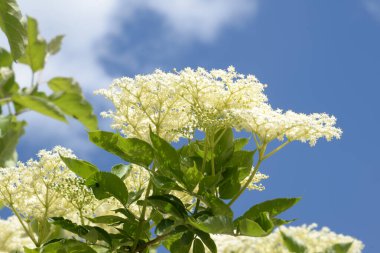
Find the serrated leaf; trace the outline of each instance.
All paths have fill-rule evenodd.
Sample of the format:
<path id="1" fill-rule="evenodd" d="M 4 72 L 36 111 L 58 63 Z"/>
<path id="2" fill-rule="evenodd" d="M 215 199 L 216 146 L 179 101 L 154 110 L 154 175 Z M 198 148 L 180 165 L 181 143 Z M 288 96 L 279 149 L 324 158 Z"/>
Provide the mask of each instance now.
<path id="1" fill-rule="evenodd" d="M 86 185 L 91 187 L 96 198 L 100 200 L 111 197 L 112 196 L 119 200 L 125 206 L 128 202 L 128 192 L 127 188 L 122 180 L 118 177 L 112 173 L 100 171 L 91 175 L 86 181 Z"/>
<path id="2" fill-rule="evenodd" d="M 91 222 L 95 223 L 106 224 L 118 224 L 126 222 L 127 220 L 119 216 L 111 215 L 106 215 L 102 216 L 98 216 L 93 218 L 88 218 Z"/>
<path id="3" fill-rule="evenodd" d="M 249 138 L 238 138 L 234 140 L 234 151 L 239 151 L 243 149 L 249 142 Z"/>
<path id="4" fill-rule="evenodd" d="M 10 46 L 12 55 L 14 60 L 16 60 L 24 54 L 25 50 L 25 43 L 27 35 L 26 29 L 22 23 L 21 18 L 22 20 L 22 15 L 16 1 L 14 0 L 7 0 L 5 1 L 0 1 L 0 27 L 6 35 Z"/>
<path id="5" fill-rule="evenodd" d="M 80 87 L 78 83 L 71 78 L 61 77 L 56 77 L 48 81 L 48 86 L 55 92 L 50 97 L 51 101 L 56 105 L 66 114 L 71 116 L 79 121 L 90 130 L 95 130 L 98 128 L 98 124 L 97 119 L 93 112 L 93 109 L 90 103 L 85 99 L 83 95 Z"/>
<path id="6" fill-rule="evenodd" d="M 301 198 L 276 198 L 278 199 L 269 200 L 258 204 L 251 207 L 248 211 L 244 213 L 242 217 L 251 219 L 252 220 L 256 219 L 260 214 L 264 212 L 268 212 L 270 217 L 274 217 L 281 213 L 285 211 L 297 203 L 300 199 Z"/>
<path id="7" fill-rule="evenodd" d="M 94 165 L 86 161 L 72 158 L 60 156 L 62 160 L 71 171 L 72 171 L 77 175 L 85 179 L 89 178 L 92 175 L 99 171 L 99 169 Z"/>
<path id="8" fill-rule="evenodd" d="M 152 206 L 157 209 L 162 213 L 164 214 L 168 214 L 172 215 L 177 218 L 182 219 L 183 219 L 187 216 L 187 212 L 185 207 L 181 201 L 176 197 L 172 195 L 168 194 L 163 194 L 165 195 L 154 195 L 147 198 L 148 203 Z"/>
<path id="9" fill-rule="evenodd" d="M 27 95 L 20 95 L 16 94 L 12 96 L 13 101 L 25 107 L 50 117 L 64 122 L 68 122 L 67 121 L 63 113 L 57 106 L 47 99 L 43 97 L 39 96 Z"/>
<path id="10" fill-rule="evenodd" d="M 0 75 L 0 98 L 9 97 L 10 97 L 14 94 L 19 90 L 18 84 L 15 81 L 14 71 L 8 68 L 5 72 L 4 69 Z M 0 106 L 7 103 L 8 102 L 0 102 Z"/>
<path id="11" fill-rule="evenodd" d="M 62 92 L 79 94 L 83 92 L 82 91 L 79 85 L 73 78 L 61 77 L 56 77 L 54 78 L 53 78 L 48 81 L 48 85 L 51 90 L 55 92 Z"/>
<path id="12" fill-rule="evenodd" d="M 61 48 L 62 41 L 64 37 L 64 35 L 59 35 L 51 39 L 47 45 L 47 50 L 50 55 L 53 55 L 59 52 Z"/>
<path id="13" fill-rule="evenodd" d="M 47 46 L 46 41 L 39 36 L 38 25 L 37 20 L 31 17 L 27 17 L 27 39 L 28 37 L 27 44 L 25 50 L 25 54 L 19 58 L 19 62 L 25 64 L 29 65 L 32 71 L 36 72 L 44 68 L 47 51 Z"/>
<path id="14" fill-rule="evenodd" d="M 85 100 L 81 94 L 69 93 L 62 93 L 57 96 L 51 96 L 51 102 L 55 104 L 59 108 L 66 114 L 76 119 L 84 125 L 87 129 L 92 130 L 96 130 L 98 127 L 98 122 L 96 117 L 94 113 L 93 114 L 93 109 L 90 103 Z"/>
<path id="15" fill-rule="evenodd" d="M 155 234 L 159 236 L 167 233 L 171 231 L 175 222 L 174 220 L 168 219 L 162 219 L 157 225 L 155 229 Z"/>
<path id="16" fill-rule="evenodd" d="M 117 176 L 121 179 L 124 180 L 124 179 L 129 173 L 131 169 L 131 166 L 129 165 L 121 164 L 117 164 L 111 168 L 111 173 L 115 174 Z"/>
<path id="17" fill-rule="evenodd" d="M 232 218 L 227 216 L 223 216 L 217 215 L 219 216 L 209 216 L 205 218 L 199 218 L 196 220 L 189 219 L 190 224 L 194 227 L 204 232 L 214 234 L 233 234 L 233 227 Z"/>
<path id="18" fill-rule="evenodd" d="M 40 253 L 58 253 L 56 252 L 63 253 L 96 253 L 96 251 L 94 250 L 89 246 L 85 243 L 72 239 L 62 239 L 62 240 L 49 244 L 43 247 L 40 251 Z"/>
<path id="19" fill-rule="evenodd" d="M 170 252 L 173 253 L 182 253 L 189 252 L 194 238 L 194 234 L 191 232 L 185 232 L 181 237 L 181 238 L 172 243 L 170 247 Z"/>
<path id="20" fill-rule="evenodd" d="M 212 212 L 214 215 L 218 215 L 227 216 L 232 218 L 233 217 L 233 213 L 230 207 L 226 204 L 220 199 L 212 195 L 208 195 L 210 196 L 205 197 L 204 202 L 211 208 Z"/>
<path id="21" fill-rule="evenodd" d="M 202 173 L 199 171 L 195 163 L 194 164 L 193 166 L 182 169 L 183 173 L 183 182 L 188 190 L 191 191 L 195 190 L 194 189 L 199 183 L 203 177 Z"/>
<path id="22" fill-rule="evenodd" d="M 203 253 L 205 252 L 205 248 L 201 240 L 197 238 L 196 238 L 193 243 L 193 253 Z"/>
<path id="23" fill-rule="evenodd" d="M 0 67 L 11 67 L 12 65 L 13 60 L 11 55 L 8 51 L 3 48 L 0 48 Z"/>
<path id="24" fill-rule="evenodd" d="M 299 253 L 303 253 L 307 252 L 307 247 L 300 242 L 296 240 L 282 231 L 280 233 L 283 240 L 284 244 L 290 252 Z"/>
<path id="25" fill-rule="evenodd" d="M 211 252 L 212 253 L 217 253 L 217 249 L 216 245 L 214 241 L 210 236 L 208 233 L 199 230 L 195 230 L 196 235 L 198 236 Z"/>
<path id="26" fill-rule="evenodd" d="M 23 121 L 17 121 L 16 116 L 4 116 L 6 117 L 0 115 L 0 167 L 14 166 L 17 159 L 16 147 L 20 137 L 24 134 L 24 128 L 27 122 Z"/>
<path id="27" fill-rule="evenodd" d="M 154 156 L 161 173 L 164 173 L 164 175 L 172 174 L 178 181 L 183 182 L 183 174 L 180 168 L 180 158 L 177 152 L 170 144 L 160 137 L 151 131 L 150 133 L 150 137 L 152 144 L 154 152 Z"/>
<path id="28" fill-rule="evenodd" d="M 350 242 L 346 243 L 337 243 L 332 246 L 326 250 L 326 253 L 348 253 L 353 243 L 354 242 Z"/>
<path id="29" fill-rule="evenodd" d="M 243 218 L 244 219 L 239 220 L 239 226 L 238 226 L 240 234 L 243 235 L 256 237 L 260 237 L 265 236 L 269 234 L 273 231 L 274 227 L 274 225 L 271 220 L 268 214 L 269 213 L 262 213 L 256 220 L 252 220 Z"/>
<path id="30" fill-rule="evenodd" d="M 114 154 L 118 156 L 128 162 L 147 167 L 152 163 L 153 159 L 153 150 L 151 146 L 146 142 L 136 138 L 125 138 L 116 133 L 101 131 L 97 131 L 93 132 L 89 132 L 89 139 L 98 146 L 109 152 Z"/>

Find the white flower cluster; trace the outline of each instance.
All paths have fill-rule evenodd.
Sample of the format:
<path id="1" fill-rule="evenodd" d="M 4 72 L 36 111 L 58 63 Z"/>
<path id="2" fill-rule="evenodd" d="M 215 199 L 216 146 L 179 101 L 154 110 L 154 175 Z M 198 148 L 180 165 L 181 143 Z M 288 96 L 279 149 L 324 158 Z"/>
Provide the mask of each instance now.
<path id="1" fill-rule="evenodd" d="M 257 134 L 263 142 L 269 142 L 274 139 L 284 140 L 285 137 L 290 141 L 298 140 L 304 142 L 309 142 L 312 147 L 318 139 L 324 137 L 328 140 L 340 137 L 342 132 L 339 128 L 334 127 L 337 119 L 324 113 L 320 114 L 314 113 L 309 115 L 296 113 L 291 111 L 284 112 L 272 109 L 267 102 L 267 98 L 263 92 L 266 85 L 262 84 L 252 75 L 245 76 L 237 73 L 232 66 L 225 70 L 213 70 L 209 72 L 202 68 L 194 69 L 186 68 L 180 72 L 168 73 L 157 70 L 151 75 L 139 75 L 134 78 L 125 77 L 114 81 L 109 89 L 98 90 L 95 94 L 101 94 L 113 102 L 116 111 L 103 112 L 101 116 L 113 118 L 112 128 L 120 130 L 127 137 L 136 137 L 149 141 L 149 126 L 163 138 L 170 142 L 175 141 L 182 137 L 191 138 L 195 129 L 205 130 L 210 129 L 216 130 L 223 127 L 232 127 L 239 130 L 244 130 Z"/>
<path id="2" fill-rule="evenodd" d="M 16 167 L 0 168 L 0 202 L 11 209 L 16 212 L 26 220 L 31 218 L 40 219 L 45 219 L 49 217 L 60 216 L 72 219 L 74 222 L 83 223 L 83 217 L 91 217 L 95 215 L 103 215 L 102 210 L 102 205 L 109 206 L 108 201 L 99 201 L 95 198 L 90 189 L 85 186 L 83 180 L 79 178 L 66 167 L 65 163 L 61 160 L 60 155 L 65 157 L 76 158 L 71 150 L 56 145 L 51 151 L 41 150 L 38 154 L 38 160 L 30 160 L 25 163 L 18 162 Z"/>
<path id="3" fill-rule="evenodd" d="M 277 229 L 271 234 L 265 237 L 230 236 L 228 235 L 211 235 L 215 242 L 220 253 L 243 253 L 247 252 L 256 253 L 290 253 L 290 252 L 285 245 L 281 235 L 281 231 L 295 240 L 307 248 L 306 252 L 308 253 L 327 252 L 334 244 L 343 243 L 352 243 L 349 249 L 348 253 L 361 253 L 365 245 L 360 241 L 352 237 L 332 232 L 329 228 L 324 227 L 320 230 L 316 230 L 317 224 L 311 224 L 313 225 L 291 226 L 287 227 L 283 226 L 279 229 Z"/>
<path id="4" fill-rule="evenodd" d="M 252 190 L 262 191 L 265 190 L 265 186 L 261 184 L 261 181 L 269 178 L 269 176 L 260 172 L 256 172 L 256 173 L 253 178 L 251 182 L 247 185 L 247 189 Z M 249 176 L 247 176 L 241 183 L 242 185 L 246 185 L 245 184 L 249 178 Z M 253 167 L 252 170 L 254 169 Z"/>
<path id="5" fill-rule="evenodd" d="M 60 159 L 59 154 L 68 157 L 75 157 L 70 150 L 57 146 L 51 151 L 41 150 L 38 154 L 39 161 L 30 160 L 25 163 L 18 162 L 16 167 L 0 168 L 0 200 L 5 205 L 18 212 L 26 218 L 41 218 L 49 216 L 63 216 L 73 210 L 70 204 L 62 198 L 54 189 L 58 181 L 74 176 L 72 172 L 66 168 L 65 164 Z"/>
<path id="6" fill-rule="evenodd" d="M 16 216 L 9 216 L 6 220 L 0 219 L 0 253 L 19 252 L 23 252 L 23 247 L 35 248 L 32 241 L 26 234 L 21 225 L 18 221 Z"/>
<path id="7" fill-rule="evenodd" d="M 238 123 L 236 127 L 238 130 L 242 129 L 257 134 L 261 140 L 267 143 L 275 139 L 283 141 L 285 137 L 288 141 L 294 141 L 309 142 L 310 146 L 314 146 L 319 138 L 325 137 L 327 141 L 331 141 L 334 137 L 339 139 L 342 133 L 341 129 L 334 127 L 336 123 L 336 118 L 323 113 L 313 113 L 308 115 L 301 113 L 296 113 L 292 111 L 283 112 L 280 110 L 273 110 L 269 105 L 265 104 L 264 105 L 248 110 L 235 110 L 234 113 L 236 116 Z"/>

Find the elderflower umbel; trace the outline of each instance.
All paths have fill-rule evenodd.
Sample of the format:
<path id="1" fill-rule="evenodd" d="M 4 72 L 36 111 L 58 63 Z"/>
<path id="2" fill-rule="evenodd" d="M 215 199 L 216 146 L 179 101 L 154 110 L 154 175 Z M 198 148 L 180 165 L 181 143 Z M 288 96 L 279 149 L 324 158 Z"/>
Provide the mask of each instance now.
<path id="1" fill-rule="evenodd" d="M 6 220 L 0 219 L 0 253 L 17 252 L 23 252 L 23 247 L 35 248 L 32 241 L 26 234 L 24 230 L 18 220 L 16 216 L 9 216 Z"/>
<path id="2" fill-rule="evenodd" d="M 95 94 L 100 94 L 112 101 L 115 107 L 115 111 L 104 112 L 100 115 L 113 119 L 112 128 L 120 130 L 121 133 L 129 137 L 136 137 L 144 140 L 149 141 L 149 128 L 168 141 L 177 141 L 180 137 L 185 136 L 191 137 L 192 130 L 187 128 L 190 120 L 188 110 L 188 104 L 177 94 L 176 85 L 180 80 L 178 75 L 170 73 L 165 73 L 157 69 L 153 74 L 147 75 L 139 75 L 134 78 L 125 77 L 115 80 L 112 84 L 109 89 L 102 89 L 95 92 Z"/>
<path id="3" fill-rule="evenodd" d="M 163 138 L 169 142 L 176 141 L 182 137 L 191 138 L 195 129 L 214 132 L 221 128 L 229 127 L 254 133 L 263 141 L 267 143 L 275 139 L 283 140 L 308 142 L 311 146 L 315 145 L 318 139 L 323 137 L 329 140 L 333 138 L 340 138 L 342 131 L 335 127 L 336 121 L 335 117 L 324 114 L 315 113 L 308 115 L 291 111 L 283 112 L 279 109 L 275 110 L 267 103 L 267 98 L 264 92 L 265 85 L 261 83 L 252 75 L 245 76 L 236 72 L 232 66 L 225 70 L 212 70 L 208 72 L 202 68 L 193 69 L 189 68 L 169 74 L 159 70 L 149 75 L 139 75 L 134 78 L 125 77 L 114 81 L 110 88 L 97 91 L 96 94 L 101 94 L 113 102 L 116 111 L 103 112 L 101 116 L 113 118 L 112 127 L 128 137 L 135 137 L 149 141 L 149 127 Z"/>
<path id="4" fill-rule="evenodd" d="M 215 242 L 220 253 L 243 253 L 247 252 L 258 253 L 290 253 L 283 241 L 280 231 L 281 231 L 303 245 L 307 248 L 307 253 L 324 252 L 331 252 L 326 250 L 338 243 L 348 243 L 353 242 L 347 253 L 361 253 L 365 245 L 362 242 L 352 237 L 334 233 L 326 227 L 324 227 L 320 230 L 316 230 L 317 224 L 308 225 L 284 227 L 277 229 L 269 235 L 264 237 L 233 236 L 227 235 L 211 235 Z"/>
<path id="5" fill-rule="evenodd" d="M 18 162 L 16 167 L 0 168 L 0 200 L 5 205 L 16 211 L 26 218 L 46 218 L 50 216 L 62 216 L 73 211 L 72 206 L 56 192 L 55 187 L 60 180 L 73 176 L 72 172 L 66 168 L 66 166 L 61 160 L 59 154 L 68 157 L 75 157 L 70 150 L 57 146 L 52 151 L 42 150 L 37 154 L 39 161 L 30 160 L 25 163 Z"/>
<path id="6" fill-rule="evenodd" d="M 275 139 L 283 141 L 285 137 L 288 141 L 293 141 L 297 140 L 303 142 L 309 142 L 310 146 L 314 146 L 319 138 L 325 137 L 328 142 L 334 138 L 339 139 L 342 133 L 341 129 L 335 127 L 336 119 L 334 116 L 330 116 L 324 113 L 321 114 L 315 113 L 307 115 L 302 113 L 297 113 L 290 111 L 283 113 L 280 109 L 274 110 L 267 104 L 263 104 L 262 106 L 250 109 L 251 110 L 234 110 L 233 113 L 238 122 L 236 128 L 240 130 L 242 129 L 257 134 L 261 140 L 267 143 Z"/>
<path id="7" fill-rule="evenodd" d="M 260 172 L 256 172 L 256 173 L 251 182 L 247 185 L 247 189 L 252 190 L 262 191 L 265 190 L 265 186 L 260 183 L 261 181 L 269 178 L 269 176 Z M 240 183 L 243 185 L 246 183 L 249 178 L 249 176 L 248 176 Z M 253 167 L 252 170 L 254 169 Z"/>
<path id="8" fill-rule="evenodd" d="M 189 103 L 194 120 L 194 127 L 204 130 L 211 128 L 215 129 L 233 126 L 234 119 L 234 115 L 229 112 L 235 109 L 249 109 L 259 106 L 268 100 L 263 91 L 265 86 L 258 81 L 255 76 L 251 75 L 245 76 L 236 72 L 234 67 L 230 66 L 227 70 L 212 70 L 209 72 L 202 68 L 198 68 L 194 70 L 190 68 L 186 68 L 178 73 L 180 80 L 178 86 L 179 94 L 183 99 Z"/>

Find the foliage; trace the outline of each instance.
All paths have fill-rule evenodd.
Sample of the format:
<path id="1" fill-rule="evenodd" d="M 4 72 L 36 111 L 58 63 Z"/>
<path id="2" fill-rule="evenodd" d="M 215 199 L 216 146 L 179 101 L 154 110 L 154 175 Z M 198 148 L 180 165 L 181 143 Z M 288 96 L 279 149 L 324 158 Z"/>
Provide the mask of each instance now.
<path id="1" fill-rule="evenodd" d="M 92 106 L 85 100 L 80 87 L 72 78 L 64 77 L 56 77 L 44 82 L 40 80 L 42 72 L 49 57 L 59 52 L 64 35 L 59 35 L 46 42 L 39 33 L 37 21 L 31 17 L 27 17 L 25 22 L 15 0 L 2 0 L 0 3 L 0 27 L 7 37 L 11 51 L 10 53 L 5 49 L 0 47 L 0 167 L 14 164 L 17 160 L 16 147 L 19 139 L 24 133 L 26 122 L 17 119 L 17 116 L 27 111 L 31 110 L 60 121 L 67 122 L 67 117 L 73 117 L 82 123 L 87 129 L 92 130 L 97 129 L 97 120 L 93 112 Z M 12 67 L 14 62 L 25 64 L 31 69 L 32 73 L 31 83 L 29 85 L 25 84 L 18 84 L 16 81 L 16 74 Z M 49 94 L 40 90 L 39 87 L 46 84 L 52 90 Z M 8 112 L 3 111 L 6 107 Z"/>
<path id="2" fill-rule="evenodd" d="M 273 110 L 267 101 L 263 85 L 253 75 L 245 76 L 237 73 L 233 67 L 223 70 L 187 69 L 173 73 L 157 71 L 150 75 L 119 79 L 114 82 L 109 90 L 97 91 L 114 102 L 116 111 L 102 114 L 113 119 L 113 128 L 120 130 L 121 134 L 97 130 L 97 119 L 93 114 L 91 105 L 84 99 L 80 86 L 70 77 L 55 77 L 46 82 L 52 93 L 47 94 L 38 88 L 43 84 L 39 79 L 49 56 L 56 54 L 60 50 L 63 36 L 59 35 L 48 42 L 39 35 L 37 20 L 28 16 L 25 23 L 15 0 L 1 0 L 0 5 L 0 26 L 9 40 L 11 52 L 0 48 L 0 108 L 8 107 L 8 113 L 0 112 L 0 202 L 11 209 L 22 228 L 35 246 L 24 245 L 24 251 L 32 253 L 69 252 L 148 252 L 161 244 L 172 252 L 218 252 L 213 235 L 261 237 L 268 236 L 280 226 L 295 221 L 282 219 L 278 216 L 295 205 L 301 198 L 278 198 L 255 204 L 240 217 L 235 217 L 231 207 L 246 189 L 264 190 L 259 181 L 268 177 L 259 172 L 261 164 L 292 141 L 309 142 L 312 147 L 322 136 L 328 140 L 341 137 L 341 130 L 335 127 L 336 119 L 326 114 L 299 114 L 289 111 Z M 90 162 L 79 159 L 69 150 L 57 146 L 52 151 L 40 150 L 38 161 L 30 160 L 25 164 L 17 161 L 16 147 L 19 137 L 23 134 L 26 122 L 17 120 L 17 116 L 29 109 L 66 123 L 68 116 L 75 118 L 89 130 L 89 140 L 99 147 L 123 159 L 127 163 L 115 165 L 109 172 L 100 170 Z M 21 87 L 16 81 L 12 65 L 14 61 L 30 66 L 32 74 L 30 87 Z M 306 252 L 307 247 L 285 233 L 281 233 L 282 240 L 290 252 Z M 249 138 L 235 138 L 236 130 L 244 130 L 250 133 L 256 147 L 248 151 Z M 327 252 L 348 252 L 352 243 L 334 244 Z M 189 142 L 176 149 L 170 142 L 186 137 Z M 268 152 L 269 144 L 276 139 L 283 143 Z"/>

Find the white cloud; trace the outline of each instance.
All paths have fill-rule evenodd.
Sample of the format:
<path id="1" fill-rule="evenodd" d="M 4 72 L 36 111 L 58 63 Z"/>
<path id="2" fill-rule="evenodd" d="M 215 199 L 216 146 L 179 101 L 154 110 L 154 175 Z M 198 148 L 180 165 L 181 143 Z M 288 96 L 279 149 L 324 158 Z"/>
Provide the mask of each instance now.
<path id="1" fill-rule="evenodd" d="M 40 0 L 18 0 L 22 13 L 35 17 L 39 22 L 40 31 L 43 37 L 49 39 L 58 34 L 66 34 L 60 54 L 50 58 L 46 68 L 43 73 L 41 80 L 45 81 L 54 76 L 71 76 L 78 80 L 90 100 L 97 103 L 97 108 L 103 99 L 95 99 L 91 92 L 98 88 L 108 86 L 112 78 L 107 75 L 99 60 L 105 46 L 104 42 L 109 34 L 121 34 L 129 32 L 121 30 L 123 22 L 132 22 L 141 10 L 152 11 L 161 18 L 165 28 L 163 39 L 176 38 L 176 47 L 187 46 L 181 42 L 196 40 L 209 43 L 216 39 L 224 28 L 238 25 L 246 18 L 254 14 L 256 10 L 257 0 L 102 0 L 56 0 L 52 1 Z M 89 144 L 82 126 L 76 123 L 68 125 L 49 119 L 33 112 L 21 116 L 28 121 L 28 126 L 22 142 L 31 143 L 38 141 L 39 145 L 43 142 L 47 145 L 58 144 L 71 147 L 79 154 L 89 154 L 93 151 L 94 145 Z M 23 86 L 28 86 L 30 81 L 30 71 L 25 65 L 16 65 L 17 80 Z M 125 64 L 135 67 L 135 71 L 142 72 L 138 57 L 133 57 L 133 52 L 130 51 L 131 56 Z M 0 35 L 0 45 L 6 45 L 5 37 Z M 163 47 L 160 54 L 165 54 L 170 52 Z M 145 50 L 143 42 L 138 50 Z M 37 152 L 38 145 L 27 145 L 35 147 Z M 143 27 L 140 29 L 152 29 L 149 27 Z M 105 120 L 99 120 L 104 124 Z"/>
<path id="2" fill-rule="evenodd" d="M 364 4 L 366 9 L 373 17 L 374 18 L 378 21 L 380 21 L 380 0 L 364 0 Z"/>
<path id="3" fill-rule="evenodd" d="M 248 17 L 255 15 L 257 7 L 257 0 L 169 0 L 129 0 L 124 3 L 125 8 L 133 8 L 136 10 L 128 13 L 133 15 L 139 9 L 151 11 L 158 14 L 163 18 L 164 22 L 168 29 L 167 31 L 173 33 L 173 36 L 184 40 L 195 39 L 205 42 L 210 42 L 214 40 L 225 27 L 238 25 Z"/>

